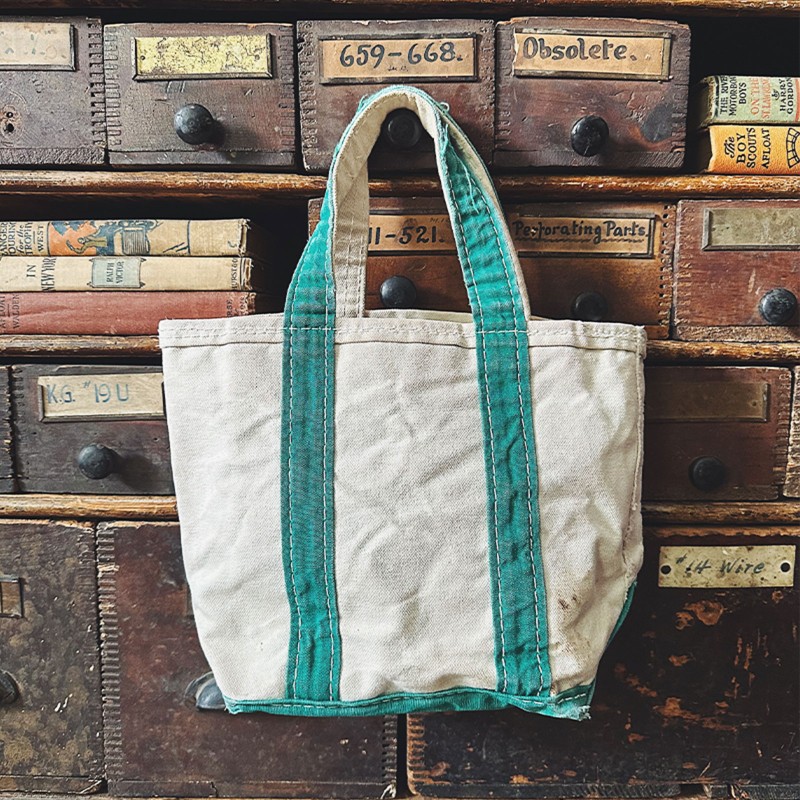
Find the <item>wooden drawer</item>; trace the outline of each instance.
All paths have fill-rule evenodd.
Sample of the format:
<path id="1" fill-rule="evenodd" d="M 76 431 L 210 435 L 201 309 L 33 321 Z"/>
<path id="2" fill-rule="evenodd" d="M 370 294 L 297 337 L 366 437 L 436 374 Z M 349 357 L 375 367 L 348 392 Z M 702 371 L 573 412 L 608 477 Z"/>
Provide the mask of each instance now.
<path id="1" fill-rule="evenodd" d="M 797 622 L 800 611 L 794 563 L 800 528 L 651 529 L 645 532 L 645 560 L 629 615 L 602 660 L 589 720 L 578 723 L 514 711 L 418 715 L 408 720 L 408 758 L 411 788 L 424 796 L 485 798 L 664 797 L 685 793 L 697 796 L 785 800 L 800 796 L 800 746 L 797 734 L 799 657 Z M 675 588 L 680 572 L 662 573 L 682 557 L 692 574 L 685 587 Z M 751 583 L 744 587 L 719 587 L 722 564 L 731 569 L 726 580 Z M 752 546 L 779 546 L 771 551 L 738 549 Z"/>
<path id="2" fill-rule="evenodd" d="M 227 796 L 292 798 L 393 796 L 396 767 L 396 718 L 302 718 L 258 713 L 233 715 L 219 708 L 221 699 L 197 640 L 189 593 L 182 565 L 179 527 L 173 523 L 116 522 L 98 526 L 98 543 L 107 767 L 110 793 L 137 796 Z"/>
<path id="3" fill-rule="evenodd" d="M 605 203 L 532 204 L 509 206 L 505 211 L 526 279 L 533 313 L 544 317 L 621 321 L 647 326 L 648 334 L 656 339 L 668 337 L 671 300 L 672 249 L 675 206 L 658 203 Z M 370 240 L 367 262 L 366 307 L 414 307 L 442 310 L 469 311 L 469 304 L 443 199 L 395 197 L 371 199 Z M 313 199 L 309 204 L 310 229 L 317 224 L 322 201 Z"/>
<path id="4" fill-rule="evenodd" d="M 404 83 L 417 85 L 438 100 L 448 104 L 451 112 L 485 160 L 491 160 L 494 135 L 494 23 L 487 21 L 451 20 L 382 21 L 302 21 L 298 23 L 298 60 L 300 77 L 300 118 L 303 160 L 308 171 L 323 172 L 330 166 L 333 150 L 354 114 L 362 97 L 373 93 L 385 85 Z M 412 112 L 403 111 L 390 114 L 370 161 L 370 166 L 378 169 L 409 171 L 434 168 L 433 143 Z"/>
<path id="5" fill-rule="evenodd" d="M 142 23 L 106 26 L 104 33 L 109 157 L 112 165 L 192 165 L 290 167 L 295 163 L 295 96 L 294 39 L 292 25 L 265 23 Z"/>
<path id="6" fill-rule="evenodd" d="M 96 573 L 92 527 L 87 523 L 27 521 L 0 519 L 0 737 L 0 791 L 63 792 L 83 793 L 99 790 L 103 774 L 99 644 L 98 639 Z"/>
<path id="7" fill-rule="evenodd" d="M 13 431 L 15 446 L 15 470 L 19 492 L 114 494 L 173 494 L 166 421 L 164 415 L 161 373 L 158 367 L 61 365 L 21 365 L 12 367 Z"/>
<path id="8" fill-rule="evenodd" d="M 784 495 L 791 497 L 800 497 L 800 367 L 796 367 L 793 372 L 793 381 L 794 385 L 792 407 L 788 457 L 786 480 L 784 487 Z"/>
<path id="9" fill-rule="evenodd" d="M 644 464 L 643 471 L 643 498 L 650 500 L 766 500 L 778 497 L 785 474 L 790 408 L 791 375 L 788 369 L 765 367 L 707 367 L 701 366 L 669 367 L 646 367 Z"/>
<path id="10" fill-rule="evenodd" d="M 80 17 L 58 18 L 38 18 L 4 17 L 0 20 L 0 165 L 24 165 L 59 166 L 101 164 L 105 161 L 105 139 L 102 28 L 99 20 Z"/>
<path id="11" fill-rule="evenodd" d="M 680 167 L 683 162 L 688 89 L 690 32 L 688 26 L 670 22 L 624 19 L 527 17 L 497 24 L 497 108 L 495 164 L 514 167 L 570 166 L 585 169 L 659 169 Z"/>
<path id="12" fill-rule="evenodd" d="M 10 380 L 8 367 L 0 367 L 0 493 L 9 493 L 15 491 L 15 486 L 12 453 L 11 415 L 10 394 Z"/>
<path id="13" fill-rule="evenodd" d="M 764 342 L 800 340 L 800 317 L 797 312 L 800 293 L 800 200 L 698 200 L 680 202 L 678 208 L 678 230 L 676 248 L 676 338 Z"/>

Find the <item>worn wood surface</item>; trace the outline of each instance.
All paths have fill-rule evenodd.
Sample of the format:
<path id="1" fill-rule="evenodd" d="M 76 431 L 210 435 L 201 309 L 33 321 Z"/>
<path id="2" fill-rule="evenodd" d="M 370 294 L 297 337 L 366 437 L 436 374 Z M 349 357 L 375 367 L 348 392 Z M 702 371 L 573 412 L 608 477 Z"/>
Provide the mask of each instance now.
<path id="1" fill-rule="evenodd" d="M 12 366 L 13 423 L 15 472 L 18 490 L 22 492 L 64 492 L 100 494 L 171 494 L 173 490 L 166 419 L 123 419 L 115 418 L 45 420 L 42 411 L 42 388 L 37 384 L 40 376 L 50 376 L 63 381 L 70 375 L 78 382 L 80 376 L 107 375 L 116 373 L 161 372 L 157 367 L 117 366 L 85 366 L 39 364 Z M 115 455 L 114 471 L 105 478 L 89 479 L 78 468 L 77 458 L 80 451 L 90 444 L 99 444 L 112 450 Z"/>
<path id="2" fill-rule="evenodd" d="M 499 23 L 497 39 L 497 113 L 495 163 L 504 167 L 568 166 L 579 169 L 664 169 L 680 167 L 683 162 L 689 75 L 689 28 L 675 23 L 626 19 L 574 18 L 568 20 L 539 16 Z M 634 80 L 615 78 L 590 78 L 560 74 L 549 77 L 520 75 L 515 69 L 515 33 L 557 30 L 575 31 L 575 35 L 594 33 L 611 36 L 620 33 L 656 36 L 667 33 L 671 42 L 671 58 L 667 80 Z M 570 143 L 570 132 L 575 122 L 586 115 L 601 116 L 609 127 L 609 138 L 600 153 L 589 157 L 576 154 Z M 588 61 L 587 72 L 600 70 L 600 65 Z M 553 61 L 546 64 L 556 70 L 561 64 Z"/>
<path id="3" fill-rule="evenodd" d="M 643 497 L 649 500 L 771 500 L 777 498 L 785 477 L 790 407 L 791 375 L 788 369 L 767 367 L 687 367 L 651 367 L 646 370 L 645 435 L 643 478 Z M 723 395 L 754 384 L 755 391 L 765 394 L 763 420 L 746 420 L 715 415 L 718 411 L 713 405 L 721 400 Z M 695 460 L 704 457 L 718 458 L 723 464 L 727 475 L 721 486 L 712 490 L 703 490 L 694 486 L 690 479 L 690 468 Z M 676 403 L 693 389 L 701 395 L 691 411 L 697 418 L 689 418 L 682 410 L 675 413 L 673 419 L 654 419 L 647 411 L 653 409 L 660 393 L 668 392 Z"/>
<path id="4" fill-rule="evenodd" d="M 759 312 L 759 302 L 770 289 L 785 288 L 800 299 L 800 271 L 798 267 L 800 240 L 793 246 L 769 246 L 770 230 L 765 219 L 763 225 L 753 224 L 752 238 L 764 237 L 764 243 L 753 242 L 737 247 L 729 245 L 720 250 L 709 245 L 714 214 L 741 210 L 746 218 L 767 217 L 777 209 L 790 211 L 795 221 L 794 228 L 800 230 L 800 201 L 792 200 L 744 201 L 740 200 L 684 201 L 679 203 L 677 244 L 675 258 L 675 319 L 677 336 L 682 339 L 729 340 L 748 342 L 800 341 L 800 316 L 796 313 L 785 325 L 769 325 Z"/>
<path id="5" fill-rule="evenodd" d="M 72 25 L 73 69 L 46 69 L 39 67 L 9 70 L 0 67 L 0 165 L 73 166 L 104 163 L 105 157 L 104 89 L 102 55 L 102 26 L 100 20 L 80 17 L 28 19 L 37 23 L 52 22 Z M 0 25 L 26 19 L 21 17 L 11 17 L 0 20 Z"/>
<path id="6" fill-rule="evenodd" d="M 93 531 L 88 523 L 0 520 L 0 576 L 20 579 L 22 616 L 10 617 L 0 615 L 0 671 L 9 673 L 19 689 L 18 700 L 1 708 L 2 732 L 0 739 L 0 791 L 69 792 L 96 791 L 103 776 L 99 647 L 97 624 L 97 597 Z"/>
<path id="7" fill-rule="evenodd" d="M 475 77 L 468 80 L 452 80 L 445 75 L 439 80 L 426 80 L 417 84 L 439 101 L 447 103 L 453 116 L 486 161 L 491 161 L 494 135 L 494 104 L 495 62 L 494 25 L 491 21 L 430 19 L 410 22 L 373 20 L 367 22 L 332 20 L 299 22 L 297 26 L 298 48 L 300 124 L 304 165 L 311 172 L 325 172 L 330 165 L 333 151 L 363 96 L 374 93 L 386 85 L 413 81 L 395 73 L 387 74 L 380 80 L 328 83 L 320 67 L 320 40 L 359 38 L 371 43 L 383 41 L 386 50 L 391 50 L 389 38 L 440 37 L 475 37 Z M 408 172 L 435 167 L 432 140 L 425 134 L 415 148 L 405 151 L 394 150 L 378 141 L 369 165 L 376 169 Z"/>
<path id="8" fill-rule="evenodd" d="M 11 411 L 9 367 L 0 367 L 0 492 L 12 492 L 16 489 L 13 474 L 12 451 Z"/>
<path id="9" fill-rule="evenodd" d="M 251 165 L 288 168 L 295 164 L 295 95 L 294 34 L 291 26 L 278 24 L 204 23 L 181 23 L 141 23 L 105 26 L 104 32 L 109 158 L 113 165 L 210 165 L 233 168 Z M 271 43 L 271 78 L 193 78 L 189 80 L 135 80 L 136 68 L 132 57 L 134 41 L 139 37 L 265 35 Z M 209 110 L 217 122 L 220 131 L 219 140 L 211 144 L 191 145 L 181 140 L 174 130 L 174 116 L 179 109 L 190 104 L 200 104 Z"/>
<path id="10" fill-rule="evenodd" d="M 578 724 L 515 711 L 419 715 L 408 717 L 409 778 L 413 790 L 430 797 L 661 797 L 708 789 L 709 796 L 730 797 L 727 786 L 734 783 L 753 797 L 797 797 L 800 751 L 797 737 L 798 701 L 798 589 L 667 589 L 658 587 L 658 554 L 662 545 L 793 544 L 799 541 L 800 527 L 765 529 L 752 537 L 748 528 L 671 528 L 646 531 L 645 560 L 630 613 L 601 662 L 591 720 Z"/>
<path id="11" fill-rule="evenodd" d="M 327 719 L 258 714 L 230 715 L 223 711 L 201 711 L 183 695 L 190 682 L 210 671 L 199 645 L 181 556 L 179 528 L 175 523 L 119 522 L 99 525 L 97 542 L 99 567 L 107 769 L 110 792 L 138 796 L 168 795 L 187 796 L 285 797 L 379 797 L 395 783 L 396 723 L 393 717 Z"/>
<path id="12" fill-rule="evenodd" d="M 796 367 L 793 371 L 793 394 L 786 477 L 784 488 L 784 494 L 789 497 L 800 497 L 800 367 Z"/>

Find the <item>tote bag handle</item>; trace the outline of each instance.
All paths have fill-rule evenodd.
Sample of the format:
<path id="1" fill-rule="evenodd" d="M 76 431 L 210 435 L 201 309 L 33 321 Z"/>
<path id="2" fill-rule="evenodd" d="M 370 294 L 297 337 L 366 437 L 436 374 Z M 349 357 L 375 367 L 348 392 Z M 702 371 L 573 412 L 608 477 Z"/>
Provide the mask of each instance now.
<path id="1" fill-rule="evenodd" d="M 490 177 L 478 153 L 444 107 L 416 87 L 390 86 L 364 99 L 336 149 L 319 221 L 298 266 L 286 302 L 286 325 L 317 324 L 332 317 L 364 317 L 365 266 L 368 240 L 369 195 L 367 159 L 380 133 L 383 120 L 393 110 L 404 108 L 414 110 L 434 142 L 437 166 L 476 329 L 525 331 L 530 312 L 528 298 L 516 253 Z"/>

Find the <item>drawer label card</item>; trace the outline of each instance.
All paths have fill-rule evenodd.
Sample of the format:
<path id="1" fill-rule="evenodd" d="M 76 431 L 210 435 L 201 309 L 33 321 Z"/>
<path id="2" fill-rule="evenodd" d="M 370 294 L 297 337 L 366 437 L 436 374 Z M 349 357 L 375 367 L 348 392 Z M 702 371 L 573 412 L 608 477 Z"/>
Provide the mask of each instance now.
<path id="1" fill-rule="evenodd" d="M 399 254 L 411 252 L 456 252 L 449 217 L 445 214 L 396 214 L 374 213 L 369 215 L 369 232 L 368 249 L 369 253 L 387 254 L 392 253 Z"/>
<path id="2" fill-rule="evenodd" d="M 58 70 L 71 71 L 75 69 L 75 59 L 73 26 L 68 23 L 36 22 L 0 22 L 0 70 Z"/>
<path id="3" fill-rule="evenodd" d="M 514 32 L 514 52 L 513 71 L 516 76 L 552 76 L 666 81 L 670 76 L 671 39 L 669 34 L 607 33 L 528 29 Z"/>
<path id="4" fill-rule="evenodd" d="M 462 36 L 342 38 L 320 40 L 320 81 L 325 84 L 348 83 L 381 83 L 407 79 L 447 81 L 460 80 L 472 80 L 477 78 L 477 39 L 474 35 Z"/>
<path id="5" fill-rule="evenodd" d="M 632 217 L 543 217 L 510 212 L 508 222 L 514 242 L 520 254 L 567 256 L 578 254 L 590 256 L 648 258 L 654 255 L 655 221 L 654 216 Z"/>
<path id="6" fill-rule="evenodd" d="M 272 61 L 269 35 L 250 34 L 243 35 L 135 37 L 134 42 L 135 80 L 163 80 L 229 78 L 272 78 Z"/>
<path id="7" fill-rule="evenodd" d="M 765 422 L 769 420 L 769 382 L 706 381 L 702 382 L 675 381 L 671 382 L 650 379 L 645 401 L 645 417 L 648 422 L 695 422 L 706 421 L 729 422 Z"/>
<path id="8" fill-rule="evenodd" d="M 751 206 L 709 208 L 705 210 L 703 226 L 703 250 L 791 250 L 800 249 L 800 205 L 794 208 L 771 207 L 767 205 L 755 208 Z"/>
<path id="9" fill-rule="evenodd" d="M 41 415 L 44 420 L 121 418 L 134 419 L 155 419 L 165 417 L 162 386 L 164 377 L 159 371 L 136 373 L 55 375 L 38 377 L 38 384 L 40 391 Z"/>
<path id="10" fill-rule="evenodd" d="M 793 587 L 796 547 L 792 545 L 754 545 L 750 546 L 664 546 L 660 548 L 658 586 L 665 588 L 733 588 Z"/>

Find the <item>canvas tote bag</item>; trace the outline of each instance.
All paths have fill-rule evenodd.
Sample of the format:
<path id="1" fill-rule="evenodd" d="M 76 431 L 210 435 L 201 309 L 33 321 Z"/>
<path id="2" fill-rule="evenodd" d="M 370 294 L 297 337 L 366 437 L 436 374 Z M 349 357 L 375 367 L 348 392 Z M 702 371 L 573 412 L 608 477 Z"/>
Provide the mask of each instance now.
<path id="1" fill-rule="evenodd" d="M 600 657 L 627 609 L 642 556 L 640 495 L 641 491 L 644 329 L 623 324 L 531 319 L 523 277 L 490 178 L 478 155 L 444 108 L 415 87 L 389 87 L 365 99 L 337 148 L 320 219 L 295 272 L 283 314 L 207 320 L 167 320 L 160 325 L 166 406 L 184 559 L 200 641 L 229 711 L 324 716 L 515 707 L 556 717 L 586 718 Z M 367 158 L 388 112 L 400 108 L 415 110 L 435 144 L 437 162 L 472 314 L 363 310 L 368 228 Z"/>

